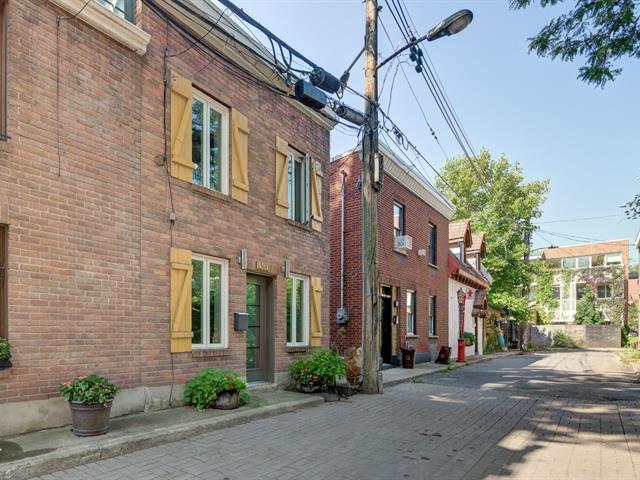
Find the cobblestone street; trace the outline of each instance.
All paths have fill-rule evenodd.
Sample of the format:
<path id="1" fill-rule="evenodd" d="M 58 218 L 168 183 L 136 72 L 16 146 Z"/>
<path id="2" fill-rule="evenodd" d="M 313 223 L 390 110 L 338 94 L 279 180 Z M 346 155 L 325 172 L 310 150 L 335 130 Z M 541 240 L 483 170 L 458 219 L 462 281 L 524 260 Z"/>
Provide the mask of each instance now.
<path id="1" fill-rule="evenodd" d="M 516 356 L 479 364 L 390 388 L 381 396 L 363 396 L 254 422 L 41 477 L 45 479 L 218 479 L 239 480 L 262 479 L 507 479 L 602 479 L 631 480 L 640 478 L 640 387 L 633 372 L 620 364 L 615 353 L 600 351 L 572 351 Z"/>

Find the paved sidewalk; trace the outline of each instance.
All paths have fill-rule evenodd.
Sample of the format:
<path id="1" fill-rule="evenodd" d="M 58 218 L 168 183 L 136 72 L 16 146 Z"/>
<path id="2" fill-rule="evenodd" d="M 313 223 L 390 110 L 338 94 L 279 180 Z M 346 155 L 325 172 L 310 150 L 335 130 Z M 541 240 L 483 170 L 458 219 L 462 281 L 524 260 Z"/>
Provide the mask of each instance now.
<path id="1" fill-rule="evenodd" d="M 44 476 L 40 480 L 418 480 L 430 479 L 453 480 L 640 480 L 640 393 L 635 393 L 635 400 L 621 400 L 637 387 L 635 374 L 619 362 L 614 353 L 582 351 L 553 351 L 502 358 L 443 373 L 424 376 L 419 383 L 408 382 L 386 389 L 384 395 L 358 395 L 346 401 L 328 403 L 320 407 L 263 419 Z M 574 383 L 582 385 L 580 389 L 567 388 Z"/>
<path id="2" fill-rule="evenodd" d="M 69 426 L 0 439 L 0 480 L 17 480 L 108 458 L 150 447 L 191 437 L 202 433 L 224 428 L 279 414 L 322 404 L 325 400 L 321 397 L 280 390 L 251 392 L 252 398 L 250 405 L 237 410 L 227 411 L 210 409 L 200 413 L 190 407 L 184 407 L 118 417 L 111 420 L 109 432 L 103 436 L 80 438 L 72 434 Z"/>
<path id="3" fill-rule="evenodd" d="M 387 387 L 410 381 L 428 375 L 452 370 L 474 364 L 515 355 L 521 355 L 522 352 L 515 350 L 513 351 L 501 352 L 480 356 L 473 356 L 467 357 L 466 362 L 457 362 L 453 361 L 448 365 L 438 364 L 431 362 L 416 364 L 413 369 L 394 368 L 383 371 L 383 386 Z"/>

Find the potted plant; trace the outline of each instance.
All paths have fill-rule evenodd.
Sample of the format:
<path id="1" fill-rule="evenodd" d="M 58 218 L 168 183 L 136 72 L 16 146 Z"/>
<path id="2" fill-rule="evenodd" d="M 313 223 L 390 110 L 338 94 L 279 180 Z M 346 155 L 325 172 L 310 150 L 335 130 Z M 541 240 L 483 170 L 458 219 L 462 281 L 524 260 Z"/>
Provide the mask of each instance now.
<path id="1" fill-rule="evenodd" d="M 73 428 L 73 433 L 78 436 L 94 436 L 106 433 L 113 399 L 119 391 L 119 387 L 103 377 L 96 375 L 76 377 L 73 381 L 60 384 L 60 393 L 70 404 Z"/>
<path id="2" fill-rule="evenodd" d="M 0 337 L 0 369 L 10 368 L 12 366 L 11 359 L 10 345 L 8 341 Z"/>
<path id="3" fill-rule="evenodd" d="M 301 357 L 290 366 L 290 373 L 296 385 L 297 390 L 304 393 L 314 393 L 321 390 L 326 391 L 334 388 L 337 379 L 345 376 L 346 372 L 346 367 L 344 361 L 337 353 L 327 349 L 317 349 L 312 354 Z"/>
<path id="4" fill-rule="evenodd" d="M 209 407 L 220 409 L 234 409 L 239 407 L 248 403 L 249 397 L 247 391 L 247 384 L 242 380 L 237 372 L 227 369 L 221 369 L 207 368 L 199 373 L 196 378 L 187 383 L 184 392 L 184 401 L 193 405 L 198 411 L 202 411 Z"/>
<path id="5" fill-rule="evenodd" d="M 473 333 L 469 332 L 464 332 L 464 342 L 465 346 L 473 346 L 475 343 L 475 336 Z"/>

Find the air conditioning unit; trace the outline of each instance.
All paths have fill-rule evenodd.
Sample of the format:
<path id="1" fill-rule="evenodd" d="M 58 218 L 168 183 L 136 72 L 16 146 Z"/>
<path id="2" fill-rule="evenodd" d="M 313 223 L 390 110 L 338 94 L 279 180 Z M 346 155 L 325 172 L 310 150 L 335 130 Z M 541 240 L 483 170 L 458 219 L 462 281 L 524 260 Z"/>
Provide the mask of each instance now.
<path id="1" fill-rule="evenodd" d="M 394 249 L 402 251 L 407 251 L 412 250 L 412 237 L 407 235 L 404 235 L 395 237 L 394 242 Z"/>

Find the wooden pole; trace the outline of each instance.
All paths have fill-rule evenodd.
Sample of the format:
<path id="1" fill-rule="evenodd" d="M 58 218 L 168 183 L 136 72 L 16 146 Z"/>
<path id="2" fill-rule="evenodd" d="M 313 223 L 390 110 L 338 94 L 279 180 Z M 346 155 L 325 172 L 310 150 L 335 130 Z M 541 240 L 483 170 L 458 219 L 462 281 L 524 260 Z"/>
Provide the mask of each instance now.
<path id="1" fill-rule="evenodd" d="M 362 314 L 363 330 L 363 392 L 371 394 L 381 393 L 382 389 L 381 375 L 379 371 L 380 353 L 380 328 L 378 302 L 379 291 L 377 254 L 378 240 L 377 193 L 374 187 L 373 171 L 378 151 L 378 109 L 377 60 L 378 51 L 377 24 L 378 9 L 377 0 L 366 0 L 365 73 L 365 111 L 368 117 L 364 136 L 361 162 L 362 188 L 362 245 L 363 267 L 363 310 Z"/>

